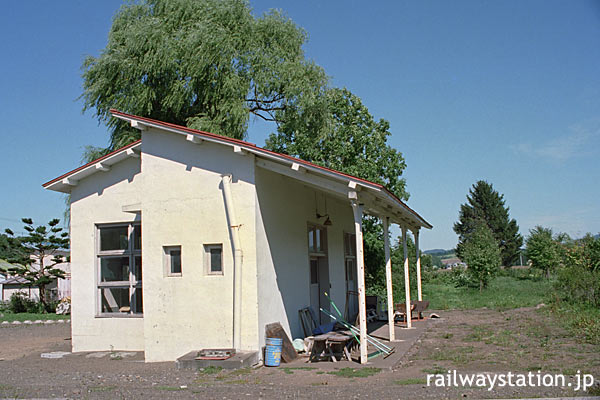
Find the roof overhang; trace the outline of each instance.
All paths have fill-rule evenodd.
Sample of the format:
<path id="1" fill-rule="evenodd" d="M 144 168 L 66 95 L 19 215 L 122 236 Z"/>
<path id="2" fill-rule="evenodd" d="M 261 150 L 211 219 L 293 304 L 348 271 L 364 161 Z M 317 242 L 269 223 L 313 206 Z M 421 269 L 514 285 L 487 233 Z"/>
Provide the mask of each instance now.
<path id="1" fill-rule="evenodd" d="M 189 142 L 199 144 L 205 141 L 231 146 L 234 152 L 241 155 L 248 153 L 256 155 L 256 165 L 261 168 L 268 169 L 278 173 L 298 180 L 339 197 L 357 200 L 364 205 L 364 213 L 381 217 L 389 217 L 391 221 L 414 231 L 424 228 L 431 229 L 433 226 L 389 191 L 382 185 L 327 168 L 287 155 L 261 148 L 249 142 L 214 134 L 160 121 L 128 114 L 115 110 L 110 110 L 113 116 L 122 120 L 129 122 L 131 126 L 141 130 L 153 128 L 184 135 Z"/>
<path id="2" fill-rule="evenodd" d="M 140 158 L 141 140 L 139 140 L 130 144 L 82 166 L 41 185 L 47 189 L 65 193 L 70 193 L 72 187 L 76 186 L 80 180 L 98 172 L 110 172 L 111 166 L 123 160 L 131 157 L 136 158 Z"/>
<path id="3" fill-rule="evenodd" d="M 230 146 L 235 154 L 241 155 L 254 154 L 256 166 L 300 181 L 309 186 L 319 189 L 339 198 L 358 201 L 363 207 L 365 213 L 379 217 L 389 217 L 391 223 L 396 223 L 415 232 L 422 228 L 432 229 L 431 225 L 423 218 L 382 185 L 308 162 L 291 156 L 264 149 L 248 142 L 147 118 L 124 113 L 116 110 L 111 110 L 112 116 L 128 122 L 132 127 L 142 130 L 152 128 L 183 135 L 191 144 L 200 145 L 205 141 Z M 137 141 L 43 184 L 44 188 L 66 193 L 82 179 L 95 173 L 110 171 L 111 166 L 129 157 L 140 158 L 141 140 Z"/>

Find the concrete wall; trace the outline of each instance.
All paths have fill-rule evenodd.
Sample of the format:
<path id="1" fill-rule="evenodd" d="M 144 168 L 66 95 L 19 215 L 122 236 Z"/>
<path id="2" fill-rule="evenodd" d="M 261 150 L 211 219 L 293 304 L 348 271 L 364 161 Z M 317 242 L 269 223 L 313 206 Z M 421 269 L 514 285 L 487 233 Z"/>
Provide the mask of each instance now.
<path id="1" fill-rule="evenodd" d="M 343 232 L 352 232 L 354 228 L 352 211 L 349 202 L 332 198 L 322 192 L 306 186 L 296 180 L 256 167 L 257 210 L 256 215 L 259 312 L 258 321 L 260 336 L 260 346 L 264 345 L 264 326 L 272 322 L 280 322 L 291 338 L 304 337 L 297 311 L 310 305 L 310 278 L 307 229 L 308 223 L 324 223 L 324 218 L 316 220 L 315 209 L 315 192 L 320 214 L 324 214 L 325 197 L 327 197 L 327 210 L 333 224 L 327 227 L 329 277 L 331 285 L 330 294 L 340 311 L 344 312 L 346 294 L 343 246 Z"/>
<path id="2" fill-rule="evenodd" d="M 141 202 L 140 177 L 140 159 L 130 158 L 112 166 L 109 172 L 98 172 L 82 180 L 71 191 L 71 248 L 72 344 L 73 351 L 122 350 L 144 350 L 143 317 L 123 317 L 115 318 L 97 317 L 97 285 L 96 272 L 95 225 L 101 223 L 129 222 L 136 220 L 136 214 L 122 212 L 122 206 Z"/>
<path id="3" fill-rule="evenodd" d="M 198 145 L 187 142 L 184 136 L 152 129 L 143 132 L 142 151 L 143 190 L 142 211 L 142 237 L 145 351 L 147 361 L 171 361 L 192 350 L 233 347 L 233 254 L 222 188 L 222 174 L 233 173 L 233 182 L 231 188 L 243 250 L 242 319 L 242 349 L 258 350 L 255 224 L 254 157 L 250 155 L 241 156 L 234 153 L 231 147 L 208 143 Z M 204 244 L 223 244 L 224 275 L 207 275 L 204 254 Z M 163 261 L 163 246 L 181 245 L 182 257 L 182 277 L 166 277 Z"/>

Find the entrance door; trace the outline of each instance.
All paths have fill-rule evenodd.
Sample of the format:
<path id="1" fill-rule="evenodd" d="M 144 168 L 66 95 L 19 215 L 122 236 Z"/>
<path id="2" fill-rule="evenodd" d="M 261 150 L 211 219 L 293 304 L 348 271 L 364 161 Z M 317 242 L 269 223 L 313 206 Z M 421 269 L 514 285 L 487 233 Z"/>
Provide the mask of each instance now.
<path id="1" fill-rule="evenodd" d="M 329 294 L 330 288 L 327 259 L 324 257 L 310 257 L 310 303 L 311 307 L 315 313 L 316 322 L 323 324 L 330 322 L 330 318 L 320 311 L 321 308 L 330 312 L 330 302 L 325 293 Z"/>
<path id="2" fill-rule="evenodd" d="M 354 258 L 346 258 L 345 263 L 346 282 L 347 304 L 346 306 L 347 308 L 345 317 L 352 322 L 358 313 L 358 297 L 356 275 L 356 266 Z"/>
<path id="3" fill-rule="evenodd" d="M 309 224 L 308 229 L 308 243 L 309 263 L 310 285 L 310 305 L 315 313 L 315 318 L 317 323 L 321 324 L 330 323 L 330 318 L 320 311 L 320 307 L 328 311 L 330 310 L 330 303 L 325 293 L 329 294 L 330 288 L 329 274 L 327 254 L 327 236 L 325 227 L 316 225 Z"/>

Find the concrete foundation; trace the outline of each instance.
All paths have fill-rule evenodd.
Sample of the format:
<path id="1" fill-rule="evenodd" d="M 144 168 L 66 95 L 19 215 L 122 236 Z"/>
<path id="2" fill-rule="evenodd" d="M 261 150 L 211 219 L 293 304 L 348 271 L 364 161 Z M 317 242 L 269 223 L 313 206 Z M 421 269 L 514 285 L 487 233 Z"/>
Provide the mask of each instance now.
<path id="1" fill-rule="evenodd" d="M 251 367 L 259 362 L 259 356 L 258 352 L 238 352 L 230 358 L 225 360 L 197 360 L 196 358 L 199 351 L 192 351 L 177 359 L 176 362 L 177 369 L 183 369 L 198 370 L 199 368 L 214 367 L 220 367 L 224 369 L 234 369 Z"/>

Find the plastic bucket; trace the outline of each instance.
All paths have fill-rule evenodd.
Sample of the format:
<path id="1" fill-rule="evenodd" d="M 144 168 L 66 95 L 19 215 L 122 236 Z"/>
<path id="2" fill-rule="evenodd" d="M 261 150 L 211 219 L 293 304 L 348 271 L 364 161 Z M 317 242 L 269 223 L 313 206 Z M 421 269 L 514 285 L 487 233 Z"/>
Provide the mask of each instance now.
<path id="1" fill-rule="evenodd" d="M 281 358 L 282 344 L 283 340 L 279 338 L 266 338 L 265 363 L 266 367 L 267 366 L 275 367 L 280 365 Z"/>

